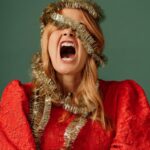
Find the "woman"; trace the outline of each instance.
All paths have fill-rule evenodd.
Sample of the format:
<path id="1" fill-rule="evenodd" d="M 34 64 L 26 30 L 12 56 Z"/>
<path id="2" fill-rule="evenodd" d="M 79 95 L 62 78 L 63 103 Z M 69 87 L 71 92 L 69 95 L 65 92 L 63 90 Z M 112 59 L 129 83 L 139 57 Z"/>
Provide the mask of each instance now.
<path id="1" fill-rule="evenodd" d="M 97 70 L 98 66 L 104 64 L 105 58 L 103 54 L 104 40 L 102 32 L 98 24 L 102 17 L 102 12 L 98 6 L 88 1 L 82 0 L 64 0 L 59 2 L 51 4 L 45 8 L 41 17 L 41 51 L 34 55 L 32 65 L 33 79 L 32 83 L 24 84 L 16 80 L 11 82 L 4 91 L 0 107 L 0 148 L 6 150 L 32 150 L 36 149 L 47 150 L 58 150 L 62 149 L 83 150 L 106 150 L 110 149 L 133 150 L 142 150 L 150 148 L 150 110 L 149 105 L 143 90 L 138 84 L 131 80 L 121 81 L 108 81 L 98 80 L 98 75 Z"/>

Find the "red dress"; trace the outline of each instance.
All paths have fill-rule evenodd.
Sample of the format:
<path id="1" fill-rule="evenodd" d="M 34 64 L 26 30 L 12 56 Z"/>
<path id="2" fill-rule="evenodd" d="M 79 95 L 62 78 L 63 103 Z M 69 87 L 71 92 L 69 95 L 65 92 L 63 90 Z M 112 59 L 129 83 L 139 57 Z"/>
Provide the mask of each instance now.
<path id="1" fill-rule="evenodd" d="M 143 90 L 137 83 L 131 80 L 119 81 L 106 81 L 100 80 L 100 87 L 103 95 L 103 99 L 104 107 L 106 113 L 113 122 L 115 126 L 113 130 L 105 131 L 101 126 L 99 122 L 95 121 L 93 122 L 89 119 L 88 121 L 79 133 L 77 138 L 73 144 L 72 150 L 138 150 L 146 150 L 150 149 L 150 108 L 147 100 Z M 6 87 L 2 96 L 0 104 L 0 150 L 35 150 L 35 143 L 32 134 L 28 119 L 29 111 L 29 97 L 31 93 L 32 84 L 22 84 L 19 80 L 14 80 Z M 59 150 L 62 146 L 65 138 L 63 138 L 65 129 L 75 116 L 73 114 L 64 122 L 59 121 L 62 114 L 66 113 L 66 111 L 60 107 L 52 107 L 51 118 L 48 123 L 41 139 L 41 150 Z"/>

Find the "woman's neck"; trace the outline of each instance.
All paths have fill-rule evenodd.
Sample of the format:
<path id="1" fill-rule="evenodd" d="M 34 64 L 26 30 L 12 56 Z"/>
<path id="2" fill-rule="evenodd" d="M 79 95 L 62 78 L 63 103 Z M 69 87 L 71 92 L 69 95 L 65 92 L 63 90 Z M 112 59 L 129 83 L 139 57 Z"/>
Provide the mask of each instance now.
<path id="1" fill-rule="evenodd" d="M 81 81 L 81 75 L 77 74 L 79 75 L 65 75 L 57 74 L 57 78 L 60 84 L 61 88 L 62 88 L 64 93 L 68 93 L 69 92 L 74 93 L 77 89 Z"/>

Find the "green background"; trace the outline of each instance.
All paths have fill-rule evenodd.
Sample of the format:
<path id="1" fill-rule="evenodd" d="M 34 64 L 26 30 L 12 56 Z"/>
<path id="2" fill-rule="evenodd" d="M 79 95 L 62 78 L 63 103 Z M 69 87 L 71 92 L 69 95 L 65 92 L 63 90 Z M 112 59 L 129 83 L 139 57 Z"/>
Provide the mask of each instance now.
<path id="1" fill-rule="evenodd" d="M 100 68 L 99 73 L 100 78 L 107 80 L 117 80 L 132 79 L 137 81 L 144 89 L 148 97 L 150 98 L 150 59 L 149 61 L 150 53 L 150 16 L 149 18 L 150 10 L 150 0 L 97 0 L 97 3 L 99 3 L 103 9 L 105 13 L 106 17 L 105 21 L 101 24 L 105 37 L 106 41 L 105 52 L 109 59 L 108 64 L 104 69 Z M 31 80 L 30 65 L 31 61 L 31 57 L 33 53 L 40 49 L 40 40 L 39 17 L 41 13 L 43 8 L 51 1 L 45 0 L 39 0 L 41 1 L 33 0 L 14 0 L 10 1 L 6 0 L 0 0 L 0 94 L 7 83 L 14 79 L 18 79 L 24 82 L 28 82 Z"/>

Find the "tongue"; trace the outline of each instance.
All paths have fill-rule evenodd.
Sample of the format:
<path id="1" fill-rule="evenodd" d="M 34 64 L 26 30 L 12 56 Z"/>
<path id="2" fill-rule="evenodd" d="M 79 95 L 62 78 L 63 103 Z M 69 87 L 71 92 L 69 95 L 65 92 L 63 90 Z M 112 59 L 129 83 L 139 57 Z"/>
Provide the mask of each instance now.
<path id="1" fill-rule="evenodd" d="M 66 54 L 61 57 L 63 58 L 71 58 L 75 55 L 73 54 Z"/>

